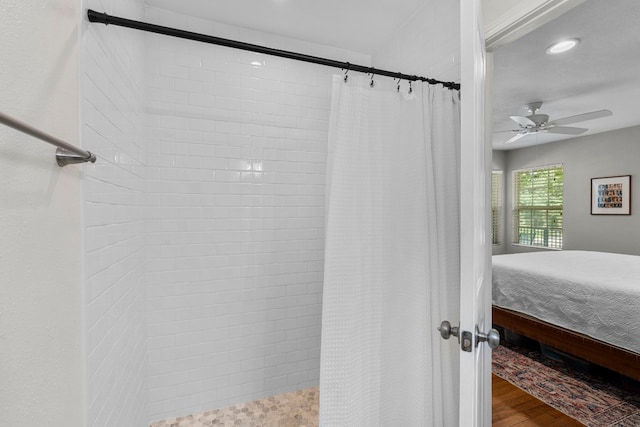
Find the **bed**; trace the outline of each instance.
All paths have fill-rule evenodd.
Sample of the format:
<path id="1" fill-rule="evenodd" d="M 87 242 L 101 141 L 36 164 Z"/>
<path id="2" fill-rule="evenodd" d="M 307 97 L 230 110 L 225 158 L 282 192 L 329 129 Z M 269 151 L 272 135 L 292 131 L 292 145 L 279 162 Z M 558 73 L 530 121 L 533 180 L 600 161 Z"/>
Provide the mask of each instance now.
<path id="1" fill-rule="evenodd" d="M 493 321 L 496 325 L 536 340 L 541 343 L 620 373 L 640 382 L 640 256 L 587 251 L 569 251 L 565 250 L 501 255 L 493 255 Z"/>

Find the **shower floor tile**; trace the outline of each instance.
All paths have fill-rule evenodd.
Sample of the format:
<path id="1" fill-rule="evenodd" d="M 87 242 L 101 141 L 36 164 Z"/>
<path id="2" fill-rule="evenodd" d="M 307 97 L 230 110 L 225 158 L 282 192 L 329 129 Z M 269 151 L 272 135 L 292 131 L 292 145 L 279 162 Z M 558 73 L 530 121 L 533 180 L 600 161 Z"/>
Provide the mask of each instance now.
<path id="1" fill-rule="evenodd" d="M 313 387 L 280 395 L 273 396 L 263 399 L 202 413 L 169 419 L 152 423 L 149 427 L 208 427 L 213 426 L 228 427 L 318 427 L 319 395 L 318 387 Z"/>

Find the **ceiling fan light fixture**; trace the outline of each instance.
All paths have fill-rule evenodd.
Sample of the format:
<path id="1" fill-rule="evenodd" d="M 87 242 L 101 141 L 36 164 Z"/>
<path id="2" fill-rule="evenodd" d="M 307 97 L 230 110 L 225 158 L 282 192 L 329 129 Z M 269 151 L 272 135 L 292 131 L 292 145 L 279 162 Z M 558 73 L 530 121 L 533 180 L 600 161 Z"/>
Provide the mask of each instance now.
<path id="1" fill-rule="evenodd" d="M 546 53 L 552 55 L 563 53 L 577 46 L 580 42 L 580 40 L 576 38 L 564 40 L 553 44 L 546 49 Z"/>

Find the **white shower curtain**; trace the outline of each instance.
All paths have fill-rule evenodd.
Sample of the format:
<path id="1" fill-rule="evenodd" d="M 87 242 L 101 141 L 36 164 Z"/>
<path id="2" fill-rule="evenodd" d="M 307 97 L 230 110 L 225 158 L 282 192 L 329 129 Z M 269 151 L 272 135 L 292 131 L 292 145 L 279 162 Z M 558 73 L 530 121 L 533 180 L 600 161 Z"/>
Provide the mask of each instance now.
<path id="1" fill-rule="evenodd" d="M 373 89 L 367 76 L 350 76 L 347 83 L 335 75 L 333 85 L 328 157 L 325 268 L 323 299 L 320 388 L 320 425 L 324 427 L 417 427 L 457 425 L 458 351 L 453 343 L 441 339 L 436 329 L 443 319 L 458 319 L 459 273 L 459 92 L 415 81 L 410 95 L 408 83 L 404 82 L 399 93 L 393 79 L 377 78 Z"/>

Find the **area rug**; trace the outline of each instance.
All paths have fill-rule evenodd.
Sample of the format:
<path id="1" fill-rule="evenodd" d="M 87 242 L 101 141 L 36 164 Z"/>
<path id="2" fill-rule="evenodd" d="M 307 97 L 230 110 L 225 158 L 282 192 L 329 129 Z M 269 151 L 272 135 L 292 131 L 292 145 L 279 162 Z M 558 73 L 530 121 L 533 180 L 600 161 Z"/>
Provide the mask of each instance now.
<path id="1" fill-rule="evenodd" d="M 590 427 L 640 427 L 640 394 L 625 391 L 608 382 L 567 367 L 562 363 L 541 355 L 539 352 L 514 346 L 501 346 L 493 351 L 492 361 L 493 373 L 567 415 Z"/>

